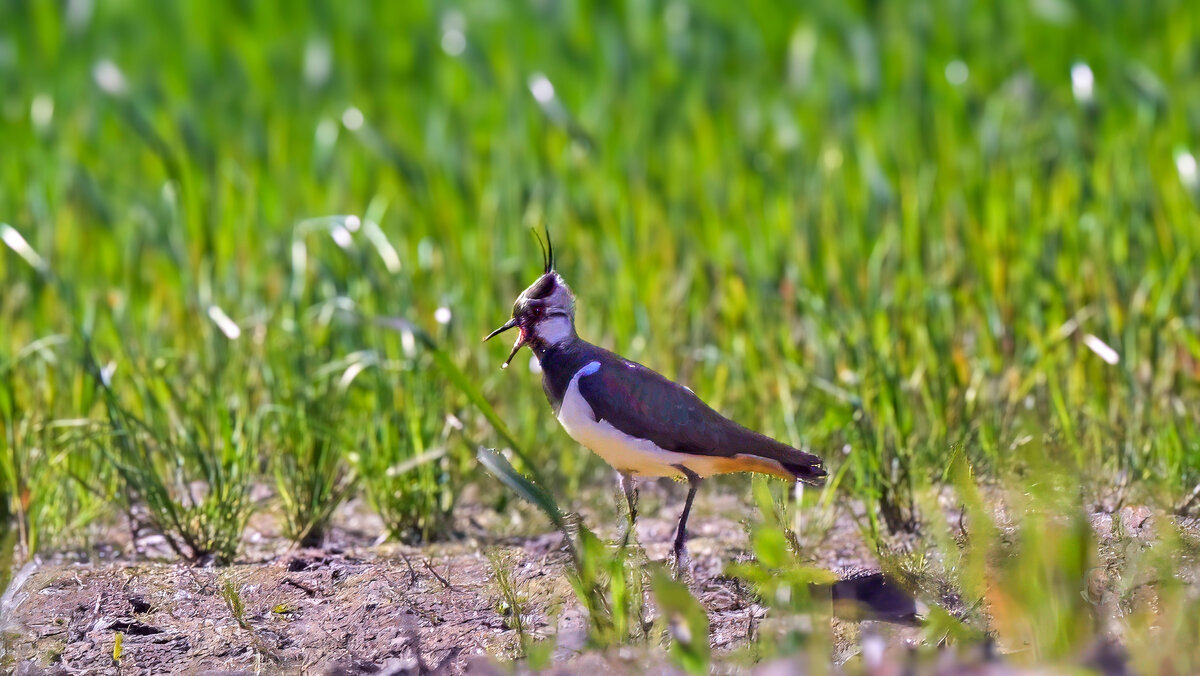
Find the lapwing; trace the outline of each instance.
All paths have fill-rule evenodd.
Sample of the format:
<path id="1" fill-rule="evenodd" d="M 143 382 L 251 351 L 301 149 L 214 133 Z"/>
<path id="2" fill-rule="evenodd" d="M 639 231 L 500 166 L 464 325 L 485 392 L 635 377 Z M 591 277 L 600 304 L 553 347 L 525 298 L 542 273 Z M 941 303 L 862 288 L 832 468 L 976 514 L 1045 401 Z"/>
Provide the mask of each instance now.
<path id="1" fill-rule="evenodd" d="M 502 368 L 506 368 L 522 347 L 529 346 L 541 365 L 544 391 L 560 424 L 573 439 L 594 452 L 616 470 L 628 504 L 630 529 L 635 525 L 637 513 L 636 478 L 671 477 L 688 481 L 688 492 L 675 533 L 673 551 L 677 570 L 685 569 L 686 524 L 699 485 L 704 477 L 735 472 L 757 472 L 819 486 L 827 475 L 820 458 L 742 426 L 716 412 L 689 389 L 644 366 L 579 338 L 575 328 L 575 296 L 556 268 L 548 231 L 543 250 L 544 273 L 516 299 L 510 320 L 485 337 L 485 341 L 516 327 L 519 334 Z"/>

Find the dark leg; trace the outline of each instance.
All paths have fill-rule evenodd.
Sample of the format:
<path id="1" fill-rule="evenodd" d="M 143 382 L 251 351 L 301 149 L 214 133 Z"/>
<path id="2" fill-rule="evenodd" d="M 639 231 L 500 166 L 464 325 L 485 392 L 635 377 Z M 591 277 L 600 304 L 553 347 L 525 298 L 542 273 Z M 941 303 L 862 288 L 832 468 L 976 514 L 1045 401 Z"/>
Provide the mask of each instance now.
<path id="1" fill-rule="evenodd" d="M 681 465 L 675 465 L 688 479 L 689 488 L 685 504 L 678 525 L 673 549 L 678 575 L 682 575 L 686 567 L 686 553 L 685 549 L 686 533 L 686 525 L 695 496 L 702 478 L 694 472 Z"/>
<path id="2" fill-rule="evenodd" d="M 620 483 L 627 502 L 629 527 L 631 533 L 633 533 L 636 524 L 638 495 L 636 483 L 636 478 L 631 474 L 619 471 Z"/>

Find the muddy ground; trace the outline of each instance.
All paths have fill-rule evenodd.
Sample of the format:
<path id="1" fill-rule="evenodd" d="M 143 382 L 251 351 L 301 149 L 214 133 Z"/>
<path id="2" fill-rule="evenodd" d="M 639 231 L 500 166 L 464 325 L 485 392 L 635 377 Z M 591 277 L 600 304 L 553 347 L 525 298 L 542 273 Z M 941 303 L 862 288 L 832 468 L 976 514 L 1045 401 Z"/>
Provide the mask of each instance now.
<path id="1" fill-rule="evenodd" d="M 119 527 L 89 561 L 64 558 L 25 567 L 3 601 L 6 653 L 0 667 L 24 674 L 50 673 L 127 674 L 156 673 L 508 673 L 521 649 L 514 621 L 495 578 L 496 565 L 506 567 L 525 602 L 522 619 L 533 638 L 554 638 L 553 670 L 559 673 L 657 673 L 671 671 L 664 652 L 647 645 L 598 653 L 587 650 L 585 619 L 563 572 L 569 563 L 559 534 L 491 536 L 534 526 L 535 513 L 515 511 L 503 518 L 487 508 L 460 509 L 462 538 L 421 548 L 371 541 L 383 528 L 361 504 L 351 503 L 341 510 L 325 549 L 291 549 L 269 515 L 256 515 L 246 535 L 245 558 L 226 568 L 195 567 L 173 562 L 156 536 L 121 539 Z M 749 558 L 746 519 L 756 512 L 730 490 L 702 491 L 690 524 L 690 587 L 709 614 L 714 656 L 737 656 L 773 619 L 746 586 L 722 575 L 728 563 Z M 860 653 L 876 662 L 881 651 L 900 655 L 922 637 L 918 627 L 835 619 L 836 655 L 839 662 Z M 663 482 L 644 487 L 638 538 L 649 560 L 666 560 L 683 487 Z M 847 508 L 838 510 L 815 552 L 814 564 L 847 575 L 876 566 Z M 584 514 L 602 536 L 616 537 L 620 520 L 612 509 Z M 791 673 L 796 664 L 778 663 L 757 666 L 759 673 Z M 1102 539 L 1108 515 L 1099 511 L 1093 521 Z M 1139 512 L 1127 518 L 1149 528 L 1151 514 Z M 746 659 L 728 659 L 722 669 L 733 670 Z M 955 598 L 934 600 L 953 609 Z M 998 663 L 990 673 L 1008 673 Z"/>

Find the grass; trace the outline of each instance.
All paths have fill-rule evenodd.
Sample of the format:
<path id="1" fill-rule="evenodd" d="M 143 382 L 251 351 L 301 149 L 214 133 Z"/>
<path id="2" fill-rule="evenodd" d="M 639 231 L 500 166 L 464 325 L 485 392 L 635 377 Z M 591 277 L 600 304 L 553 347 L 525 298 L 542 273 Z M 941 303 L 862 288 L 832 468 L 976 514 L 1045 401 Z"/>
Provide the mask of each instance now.
<path id="1" fill-rule="evenodd" d="M 816 502 L 862 501 L 864 538 L 938 531 L 931 493 L 962 467 L 992 486 L 1065 482 L 1073 496 L 1047 507 L 1070 521 L 1084 502 L 1122 483 L 1130 500 L 1182 507 L 1200 481 L 1200 310 L 1197 145 L 1200 11 L 1190 2 L 843 3 L 821 0 L 794 9 L 767 2 L 489 3 L 316 4 L 310 13 L 224 2 L 0 4 L 0 52 L 0 131 L 7 159 L 0 166 L 0 545 L 15 541 L 19 560 L 50 549 L 87 546 L 114 497 L 142 510 L 186 558 L 235 558 L 254 483 L 271 485 L 291 538 L 315 543 L 341 500 L 363 494 L 396 540 L 447 537 L 452 509 L 469 486 L 498 490 L 473 461 L 476 445 L 510 447 L 517 465 L 565 505 L 608 471 L 553 426 L 536 380 L 521 367 L 500 373 L 501 348 L 479 344 L 535 273 L 538 255 L 527 228 L 549 223 L 563 274 L 579 295 L 579 333 L 669 374 L 739 421 L 826 456 L 834 477 Z M 1068 525 L 1054 560 L 1021 545 L 1004 576 L 1054 570 L 1068 577 L 1036 591 L 1056 600 L 1078 577 L 1079 557 L 1097 545 Z M 1086 632 L 1066 627 L 1038 655 L 1061 656 Z M 1058 623 L 1030 598 L 1011 606 Z M 956 556 L 963 545 L 947 535 L 938 551 Z"/>
<path id="2" fill-rule="evenodd" d="M 364 429 L 359 464 L 366 479 L 367 496 L 370 503 L 383 517 L 392 536 L 403 541 L 426 541 L 446 533 L 458 490 L 454 465 L 456 431 L 449 425 L 443 412 L 430 404 L 432 388 L 419 384 L 419 378 L 410 372 L 376 373 L 372 377 L 381 404 L 390 412 Z"/>
<path id="3" fill-rule="evenodd" d="M 335 362 L 324 364 L 317 360 L 297 363 L 293 371 L 279 375 L 284 378 L 298 374 L 311 374 L 287 385 L 287 395 L 272 409 L 271 422 L 267 425 L 274 449 L 268 456 L 274 461 L 275 486 L 281 501 L 288 537 L 303 545 L 318 546 L 322 544 L 333 512 L 355 485 L 356 476 L 347 463 L 347 449 L 353 448 L 354 441 L 342 422 L 347 419 L 348 388 L 329 371 L 340 368 L 343 374 L 349 366 Z"/>
<path id="4" fill-rule="evenodd" d="M 230 576 L 225 576 L 220 582 L 219 592 L 222 599 L 225 603 L 232 617 L 242 629 L 253 630 L 249 623 L 242 597 L 240 585 Z"/>
<path id="5" fill-rule="evenodd" d="M 174 369 L 158 377 L 133 376 L 131 390 L 136 392 L 129 403 L 122 402 L 98 367 L 94 369 L 103 389 L 111 446 L 103 445 L 104 461 L 122 480 L 121 498 L 130 514 L 136 505 L 146 506 L 151 528 L 165 537 L 168 545 L 178 555 L 195 563 L 213 559 L 223 563 L 231 562 L 239 547 L 241 535 L 251 510 L 250 492 L 255 449 L 258 435 L 253 414 L 238 396 L 218 386 L 223 374 L 211 373 L 197 377 Z M 202 387 L 173 387 L 180 382 L 201 382 Z M 191 413 L 202 410 L 208 415 L 198 416 Z"/>

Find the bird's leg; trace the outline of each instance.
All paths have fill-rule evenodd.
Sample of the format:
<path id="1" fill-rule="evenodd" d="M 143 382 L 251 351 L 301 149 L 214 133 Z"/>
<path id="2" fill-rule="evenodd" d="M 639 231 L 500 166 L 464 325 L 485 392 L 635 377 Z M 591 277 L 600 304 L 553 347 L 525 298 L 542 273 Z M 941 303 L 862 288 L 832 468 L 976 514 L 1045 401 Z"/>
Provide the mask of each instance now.
<path id="1" fill-rule="evenodd" d="M 687 497 L 677 528 L 673 550 L 676 566 L 676 575 L 682 577 L 683 573 L 687 566 L 685 546 L 686 538 L 686 525 L 696 493 L 701 481 L 701 477 L 691 470 L 682 465 L 675 465 L 684 475 L 688 479 L 689 487 Z"/>
<path id="2" fill-rule="evenodd" d="M 628 510 L 627 512 L 628 522 L 627 540 L 632 538 L 636 535 L 635 526 L 636 528 L 638 493 L 637 490 L 636 479 L 633 474 L 625 472 L 619 472 L 620 484 L 626 499 Z"/>

